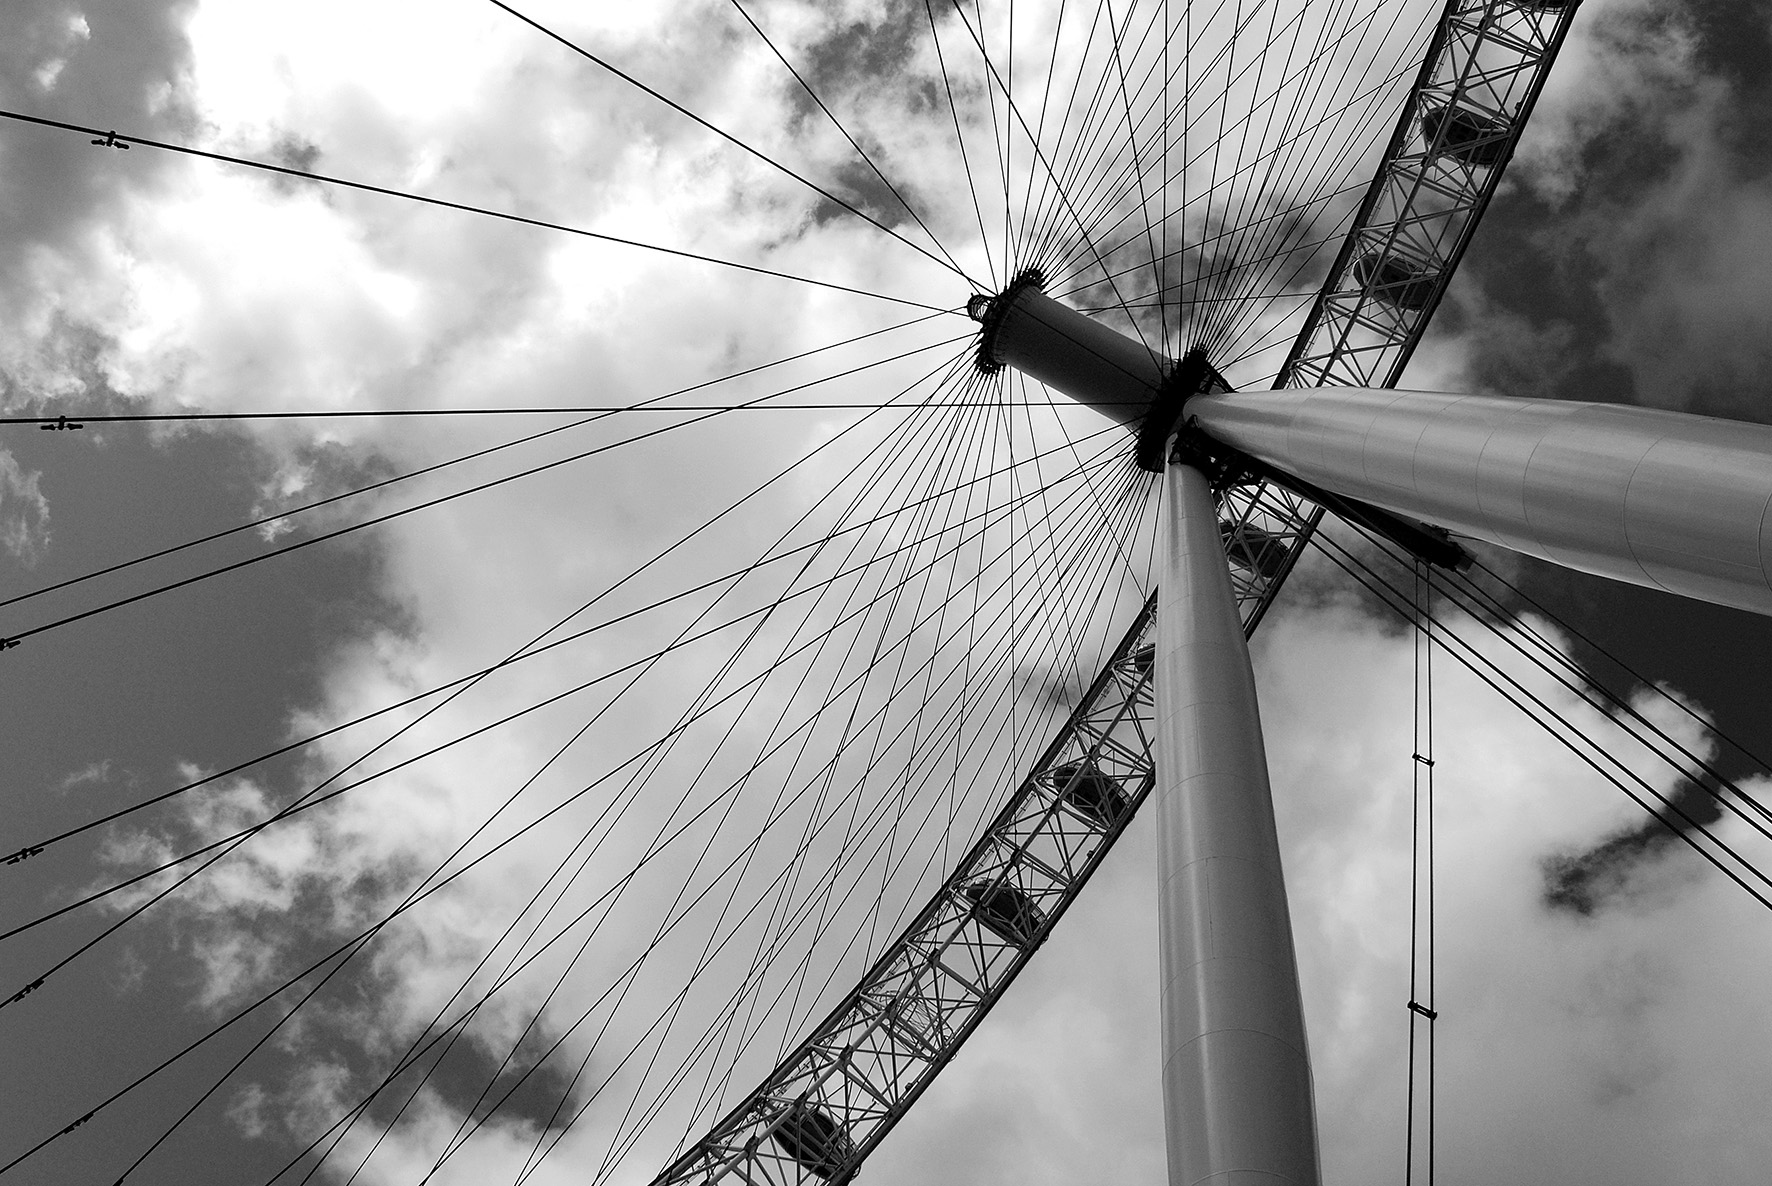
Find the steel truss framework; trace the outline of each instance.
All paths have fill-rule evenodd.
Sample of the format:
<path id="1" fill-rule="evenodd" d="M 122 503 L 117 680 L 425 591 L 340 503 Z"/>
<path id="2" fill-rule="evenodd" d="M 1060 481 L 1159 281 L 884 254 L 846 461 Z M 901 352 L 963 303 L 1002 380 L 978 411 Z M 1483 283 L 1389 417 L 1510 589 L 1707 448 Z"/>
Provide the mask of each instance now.
<path id="1" fill-rule="evenodd" d="M 946 1064 L 1029 960 L 1120 835 L 1154 784 L 1149 636 L 1156 616 L 1154 593 L 1063 728 L 931 900 L 856 986 L 771 1075 L 656 1178 L 653 1186 L 733 1180 L 761 1186 L 845 1183 Z M 1276 386 L 1395 386 L 1470 241 L 1539 93 L 1577 6 L 1516 0 L 1450 0 L 1371 184 Z M 1214 487 L 1232 583 L 1246 634 L 1253 634 L 1323 514 L 1322 508 L 1271 480 L 1229 473 Z"/>
<path id="2" fill-rule="evenodd" d="M 725 1180 L 769 1186 L 846 1180 L 934 1078 L 1030 959 L 1154 786 L 1150 637 L 1156 604 L 1154 593 L 1057 736 L 938 892 L 846 997 L 764 1083 L 655 1180 L 657 1185 Z M 1264 481 L 1218 491 L 1233 586 L 1247 632 L 1253 632 L 1290 564 L 1296 525 L 1307 503 Z"/>
<path id="3" fill-rule="evenodd" d="M 1394 386 L 1427 325 L 1496 188 L 1566 34 L 1576 6 L 1503 0 L 1450 0 L 1418 79 L 1360 209 L 1275 386 Z"/>

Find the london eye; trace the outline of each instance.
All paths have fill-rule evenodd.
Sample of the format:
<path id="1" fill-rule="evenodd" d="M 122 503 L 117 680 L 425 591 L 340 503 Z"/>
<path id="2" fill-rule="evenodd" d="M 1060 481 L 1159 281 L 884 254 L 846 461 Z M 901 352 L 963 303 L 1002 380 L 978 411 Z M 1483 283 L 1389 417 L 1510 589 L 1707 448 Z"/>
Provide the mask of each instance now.
<path id="1" fill-rule="evenodd" d="M 1616 581 L 1699 603 L 1751 651 L 1772 608 L 1772 429 L 1588 391 L 1464 389 L 1477 299 L 1448 295 L 1520 179 L 1561 53 L 1607 7 L 1518 0 L 1057 0 L 832 6 L 723 0 L 620 11 L 463 0 L 452 4 L 33 11 L 6 84 L 0 162 L 15 180 L 1 505 L 0 675 L 8 703 L 4 1009 L 10 1068 L 0 1181 L 823 1183 L 873 1177 L 1343 1181 L 1377 1172 L 1465 1181 L 1488 1141 L 1547 1173 L 1608 1142 L 1611 1168 L 1656 1137 L 1625 1101 L 1685 1082 L 1688 1064 L 1627 1026 L 1697 977 L 1744 984 L 1768 946 L 1765 775 L 1739 722 L 1581 616 L 1577 590 Z M 1725 1165 L 1764 1072 L 1667 1123 Z M 1561 960 L 1590 978 L 1579 1000 L 1545 978 Z M 1697 912 L 1735 939 L 1704 947 Z"/>

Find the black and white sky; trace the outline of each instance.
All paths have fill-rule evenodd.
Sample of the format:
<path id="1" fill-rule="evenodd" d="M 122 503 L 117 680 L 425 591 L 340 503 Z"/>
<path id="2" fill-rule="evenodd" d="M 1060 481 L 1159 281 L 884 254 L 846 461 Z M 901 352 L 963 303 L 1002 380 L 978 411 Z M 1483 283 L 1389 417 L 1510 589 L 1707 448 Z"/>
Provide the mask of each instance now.
<path id="1" fill-rule="evenodd" d="M 492 665 L 596 598 L 580 629 L 709 581 L 834 523 L 822 498 L 927 457 L 930 488 L 971 421 L 908 436 L 867 413 L 965 349 L 967 281 L 484 0 L 11 0 L 0 13 L 0 109 L 411 191 L 899 298 L 899 303 L 595 240 L 8 120 L 0 125 L 0 399 L 8 416 L 88 416 L 79 432 L 0 424 L 0 636 L 25 636 L 0 654 L 0 848 L 9 853 L 214 774 L 206 784 L 0 868 L 0 930 L 12 928 L 258 820 L 318 784 L 388 772 L 260 835 L 142 913 L 155 878 L 0 941 L 0 996 L 45 979 L 0 1012 L 0 1165 L 91 1112 L 93 1118 L 0 1173 L 0 1183 L 266 1181 L 360 1097 L 466 980 L 485 992 L 510 952 L 541 946 L 504 928 L 584 835 L 605 837 L 540 934 L 582 909 L 600 912 L 595 946 L 575 932 L 489 1000 L 423 1091 L 378 1102 L 313 1180 L 421 1182 L 485 1086 L 554 1053 L 428 1181 L 515 1181 L 540 1141 L 551 1150 L 528 1180 L 645 1182 L 668 1153 L 718 1056 L 664 1095 L 662 1119 L 617 1156 L 610 1141 L 659 1095 L 677 1045 L 642 1077 L 654 1017 L 698 1034 L 744 977 L 762 931 L 707 954 L 729 923 L 710 899 L 643 959 L 703 843 L 757 879 L 731 902 L 768 898 L 811 816 L 791 814 L 746 858 L 781 786 L 866 729 L 837 719 L 653 862 L 648 841 L 760 746 L 799 694 L 772 690 L 709 711 L 640 783 L 604 776 L 763 661 L 709 646 L 675 651 L 618 698 L 615 676 L 709 614 L 732 615 L 789 587 L 701 592 L 508 669 L 353 766 L 436 696 L 234 774 L 230 767 Z M 1444 1182 L 1763 1183 L 1770 1163 L 1772 918 L 1490 690 L 1448 662 L 1436 668 L 1439 1172 Z M 1528 132 L 1403 386 L 1624 402 L 1772 423 L 1772 7 L 1761 0 L 1585 0 Z M 1413 640 L 1321 558 L 1305 563 L 1253 642 L 1315 1061 L 1325 1181 L 1341 1185 L 1403 1172 Z M 880 1184 L 1162 1182 L 1152 821 L 1136 822 L 1029 970 L 864 1171 Z M 990 154 L 988 88 L 972 53 L 950 109 L 923 6 L 899 0 L 769 0 L 748 10 L 974 276 L 998 278 L 954 142 Z M 728 0 L 535 1 L 522 11 L 925 246 L 929 243 Z M 1487 552 L 1484 556 L 1592 643 L 1532 618 L 1745 788 L 1768 791 L 1765 772 L 1609 666 L 1597 643 L 1755 752 L 1772 755 L 1772 623 Z M 1029 645 L 1001 652 L 1006 729 L 941 751 L 952 784 L 1022 757 L 1139 600 L 1141 572 L 1113 582 L 1072 657 Z M 100 423 L 109 414 L 624 406 L 878 330 L 878 336 L 673 401 L 723 406 L 791 389 L 802 410 L 653 414 Z M 282 1026 L 308 981 L 124 1095 L 107 1099 L 391 910 L 466 838 L 473 856 L 558 804 L 561 812 L 389 927 Z M 1044 409 L 1002 419 L 991 461 L 1050 479 L 1116 440 L 1092 412 Z M 895 911 L 950 858 L 939 834 L 892 835 L 864 890 Z M 554 467 L 114 609 L 132 595 L 551 462 Z M 988 541 L 1035 560 L 1054 520 L 1005 477 L 992 496 L 1025 498 Z M 559 432 L 285 520 L 268 515 L 559 427 Z M 1019 87 L 1082 50 L 1079 28 L 1015 56 Z M 947 600 L 987 635 L 1009 604 L 959 585 L 946 560 Z M 836 930 L 869 903 L 859 882 L 827 897 L 790 889 Z M 606 681 L 406 767 L 399 761 L 598 677 Z M 41 594 L 115 564 L 264 519 L 196 548 Z M 1126 470 L 1094 467 L 1085 494 L 1143 499 Z M 1058 5 L 1023 1 L 1021 35 L 1037 46 Z M 756 629 L 760 651 L 804 640 L 777 616 Z M 1725 816 L 1718 830 L 1767 865 L 1745 824 Z M 960 56 L 967 34 L 943 11 L 941 49 Z M 881 529 L 888 542 L 946 535 L 916 523 Z M 808 679 L 854 658 L 807 658 Z M 789 1012 L 815 1013 L 817 976 Z"/>

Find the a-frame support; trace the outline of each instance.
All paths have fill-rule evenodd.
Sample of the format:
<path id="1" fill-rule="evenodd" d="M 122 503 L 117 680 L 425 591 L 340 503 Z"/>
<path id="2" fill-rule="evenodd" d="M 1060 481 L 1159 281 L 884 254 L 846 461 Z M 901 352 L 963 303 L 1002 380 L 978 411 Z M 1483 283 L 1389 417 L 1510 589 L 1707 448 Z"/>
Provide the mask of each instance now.
<path id="1" fill-rule="evenodd" d="M 1190 465 L 1176 461 L 1165 473 L 1164 533 L 1154 668 L 1155 688 L 1163 1074 L 1170 1186 L 1275 1186 L 1319 1181 L 1312 1084 L 1287 899 L 1281 868 L 1255 685 L 1207 477 Z"/>

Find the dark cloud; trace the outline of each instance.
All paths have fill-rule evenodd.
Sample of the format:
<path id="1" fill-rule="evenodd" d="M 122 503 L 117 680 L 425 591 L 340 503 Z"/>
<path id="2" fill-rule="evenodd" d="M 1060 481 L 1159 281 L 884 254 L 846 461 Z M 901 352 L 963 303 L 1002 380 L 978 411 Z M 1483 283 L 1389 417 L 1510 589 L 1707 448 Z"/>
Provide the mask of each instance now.
<path id="1" fill-rule="evenodd" d="M 1598 7 L 1583 16 L 1560 71 L 1566 92 L 1550 91 L 1523 142 L 1515 174 L 1493 204 L 1436 331 L 1469 332 L 1472 377 L 1482 387 L 1523 396 L 1645 403 L 1753 420 L 1772 417 L 1758 379 L 1772 366 L 1772 233 L 1772 150 L 1762 132 L 1772 105 L 1772 74 L 1759 67 L 1772 53 L 1764 4 L 1707 5 L 1702 12 L 1643 0 Z"/>
<path id="2" fill-rule="evenodd" d="M 892 185 L 864 161 L 855 159 L 839 164 L 830 176 L 828 187 L 852 207 L 861 211 L 885 226 L 896 227 L 913 222 L 906 205 L 916 209 L 916 197 L 896 185 Z M 850 212 L 828 199 L 821 198 L 813 208 L 812 219 L 817 226 L 851 217 Z"/>
<path id="3" fill-rule="evenodd" d="M 863 19 L 835 21 L 816 38 L 802 45 L 789 59 L 812 91 L 842 119 L 843 108 L 833 105 L 833 96 L 846 96 L 884 86 L 897 89 L 914 77 L 909 68 L 928 43 L 929 20 L 925 6 L 912 0 L 891 0 Z M 795 87 L 794 110 L 798 118 L 826 118 L 804 89 Z M 907 93 L 928 96 L 927 90 L 915 86 Z M 769 31 L 766 16 L 758 22 Z"/>
<path id="4" fill-rule="evenodd" d="M 191 51 L 183 29 L 194 0 L 103 0 L 81 5 L 58 0 L 20 0 L 7 6 L 6 36 L 0 39 L 0 106 L 30 114 L 156 138 L 177 139 L 193 130 L 196 121 L 181 89 Z M 151 181 L 168 164 L 163 157 L 138 150 L 127 154 L 91 144 L 71 133 L 9 122 L 0 127 L 0 293 L 13 293 L 20 268 L 40 249 L 63 250 L 126 193 Z"/>
<path id="5" fill-rule="evenodd" d="M 1555 854 L 1542 858 L 1543 902 L 1549 910 L 1586 917 L 1629 904 L 1641 890 L 1640 874 L 1674 848 L 1685 847 L 1681 834 L 1720 820 L 1723 811 L 1716 793 L 1692 781 L 1681 781 L 1661 810 L 1667 822 L 1654 819 L 1612 835 L 1589 849 Z"/>

